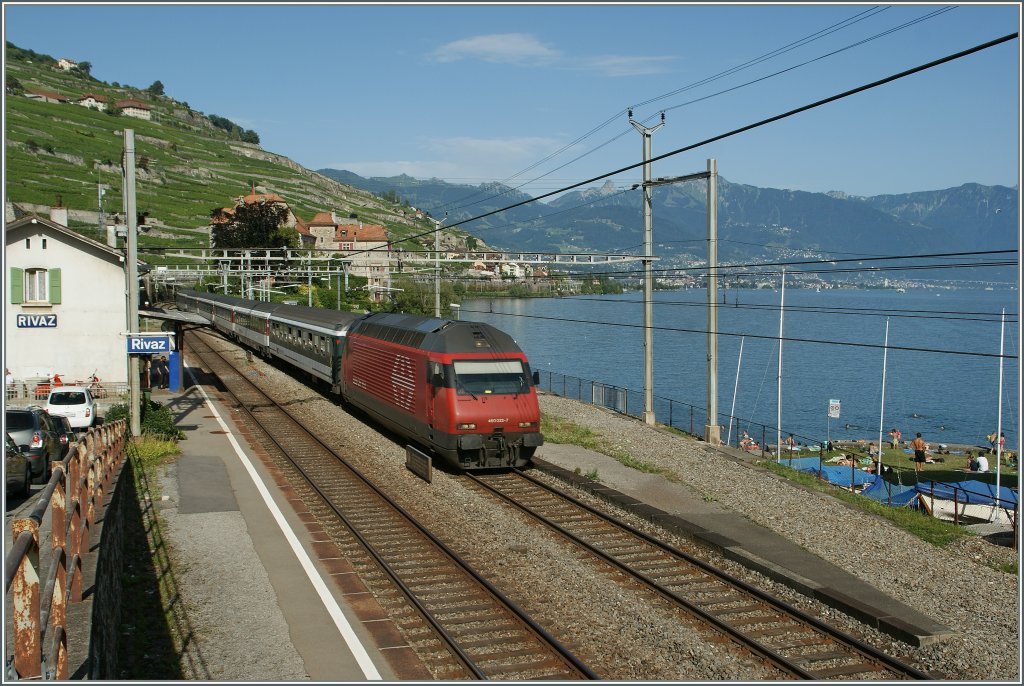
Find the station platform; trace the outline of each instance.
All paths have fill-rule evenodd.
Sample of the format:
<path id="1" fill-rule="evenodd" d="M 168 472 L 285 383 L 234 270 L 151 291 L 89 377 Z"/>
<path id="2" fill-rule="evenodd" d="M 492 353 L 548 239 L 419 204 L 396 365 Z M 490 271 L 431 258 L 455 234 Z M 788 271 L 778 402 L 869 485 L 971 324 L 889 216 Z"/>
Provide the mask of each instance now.
<path id="1" fill-rule="evenodd" d="M 336 682 L 379 680 L 431 680 L 429 673 L 299 499 L 294 496 L 286 479 L 269 464 L 260 448 L 248 439 L 246 430 L 222 402 L 214 386 L 202 384 L 201 370 L 186 367 L 182 391 L 154 390 L 151 399 L 169 408 L 187 439 L 178 442 L 182 453 L 165 468 L 155 505 L 161 512 L 161 533 L 173 551 L 175 581 L 186 606 L 195 655 L 189 657 L 190 679 L 264 682 L 306 680 Z"/>
<path id="2" fill-rule="evenodd" d="M 915 646 L 929 645 L 953 635 L 953 631 L 842 569 L 820 558 L 772 531 L 713 501 L 709 502 L 685 485 L 669 481 L 660 475 L 645 473 L 626 467 L 611 457 L 571 445 L 546 443 L 537 451 L 533 464 L 536 468 L 575 485 L 682 536 L 693 538 L 716 549 L 726 557 L 849 615 L 885 633 Z M 595 470 L 601 474 L 600 483 L 583 476 Z M 733 456 L 738 463 L 746 461 L 743 457 Z M 723 448 L 719 453 L 729 459 Z"/>

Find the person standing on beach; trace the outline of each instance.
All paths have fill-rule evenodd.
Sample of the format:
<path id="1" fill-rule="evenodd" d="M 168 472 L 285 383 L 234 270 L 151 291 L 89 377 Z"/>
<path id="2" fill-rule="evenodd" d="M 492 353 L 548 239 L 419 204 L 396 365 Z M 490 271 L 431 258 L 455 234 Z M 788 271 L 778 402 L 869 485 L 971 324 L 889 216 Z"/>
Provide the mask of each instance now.
<path id="1" fill-rule="evenodd" d="M 915 469 L 918 474 L 922 473 L 923 465 L 926 460 L 926 454 L 927 448 L 926 444 L 923 440 L 920 432 L 918 432 L 914 440 L 911 442 L 910 446 L 914 451 L 914 455 Z"/>

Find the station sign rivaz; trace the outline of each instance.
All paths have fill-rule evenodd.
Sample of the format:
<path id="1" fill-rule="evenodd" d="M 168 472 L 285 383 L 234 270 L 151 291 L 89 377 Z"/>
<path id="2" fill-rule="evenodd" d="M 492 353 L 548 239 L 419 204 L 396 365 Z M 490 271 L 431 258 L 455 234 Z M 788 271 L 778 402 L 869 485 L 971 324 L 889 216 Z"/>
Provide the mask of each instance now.
<path id="1" fill-rule="evenodd" d="M 154 336 L 150 335 L 146 336 L 129 334 L 127 338 L 127 350 L 128 354 L 143 354 L 166 353 L 171 352 L 171 341 L 169 336 Z"/>

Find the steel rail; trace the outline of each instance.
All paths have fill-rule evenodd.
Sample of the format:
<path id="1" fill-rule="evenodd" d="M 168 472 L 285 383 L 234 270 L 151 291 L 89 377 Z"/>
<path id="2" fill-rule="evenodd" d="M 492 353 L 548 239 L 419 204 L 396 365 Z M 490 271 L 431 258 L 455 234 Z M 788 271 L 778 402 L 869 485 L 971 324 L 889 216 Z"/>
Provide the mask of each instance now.
<path id="1" fill-rule="evenodd" d="M 933 677 L 835 628 L 754 586 L 728 574 L 704 561 L 669 545 L 577 499 L 550 486 L 519 470 L 512 470 L 516 476 L 551 495 L 584 510 L 608 524 L 655 547 L 673 557 L 677 558 L 741 592 L 745 593 L 770 606 L 776 611 L 789 616 L 849 648 L 855 653 L 900 674 L 916 679 L 929 680 Z M 820 675 L 811 670 L 806 670 L 775 651 L 743 633 L 624 562 L 588 543 L 555 522 L 519 502 L 486 482 L 487 476 L 467 474 L 468 478 L 598 556 L 674 601 L 770 660 L 781 668 L 801 678 L 813 680 L 821 679 Z"/>
<path id="2" fill-rule="evenodd" d="M 260 404 L 259 409 L 274 412 L 288 419 L 299 432 L 340 464 L 365 487 L 371 491 L 438 550 L 452 561 L 474 581 L 481 586 L 540 638 L 563 660 L 586 679 L 600 679 L 596 674 L 520 608 L 392 499 L 342 456 L 304 426 L 301 420 L 263 391 L 240 372 L 236 377 L 271 404 Z M 487 675 L 459 645 L 458 640 L 447 631 L 429 608 L 425 606 L 400 576 L 316 482 L 314 478 L 291 455 L 294 449 L 283 446 L 266 426 L 266 422 L 253 414 L 252 407 L 225 383 L 226 390 L 237 400 L 244 411 L 301 474 L 308 484 L 345 525 L 360 544 L 421 614 L 435 632 L 477 679 L 487 679 Z M 235 372 L 239 372 L 233 364 L 217 351 L 206 344 L 207 353 L 215 356 Z M 209 364 L 208 359 L 193 346 L 193 352 Z"/>

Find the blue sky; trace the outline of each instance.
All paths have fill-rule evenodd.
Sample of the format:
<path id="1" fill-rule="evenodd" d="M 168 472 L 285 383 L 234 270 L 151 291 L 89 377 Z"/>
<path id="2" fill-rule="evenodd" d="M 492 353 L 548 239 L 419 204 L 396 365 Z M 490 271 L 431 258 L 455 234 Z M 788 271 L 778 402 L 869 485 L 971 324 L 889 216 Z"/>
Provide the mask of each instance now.
<path id="1" fill-rule="evenodd" d="M 664 109 L 667 124 L 652 136 L 653 154 L 657 156 L 1020 30 L 1020 5 L 863 4 L 397 5 L 4 4 L 5 39 L 16 45 L 50 55 L 91 62 L 95 78 L 144 88 L 160 79 L 167 94 L 204 113 L 221 115 L 260 134 L 262 147 L 311 168 L 348 169 L 364 176 L 408 175 L 464 183 L 503 181 L 537 195 L 640 162 L 643 139 L 628 123 L 626 110 L 651 127 Z M 707 158 L 716 158 L 720 174 L 730 181 L 764 187 L 870 195 L 941 189 L 966 183 L 1017 185 L 1020 168 L 1020 43 L 1018 39 L 821 108 L 654 163 L 654 176 L 675 176 L 705 170 Z M 613 177 L 616 186 L 640 181 L 640 168 Z M 789 46 L 793 48 L 728 75 L 700 83 Z M 831 27 L 837 29 L 806 44 L 793 45 Z"/>

